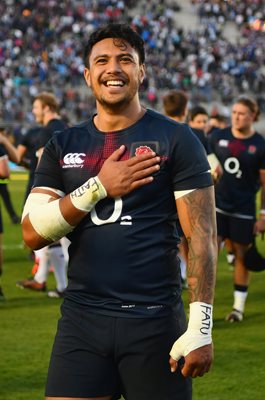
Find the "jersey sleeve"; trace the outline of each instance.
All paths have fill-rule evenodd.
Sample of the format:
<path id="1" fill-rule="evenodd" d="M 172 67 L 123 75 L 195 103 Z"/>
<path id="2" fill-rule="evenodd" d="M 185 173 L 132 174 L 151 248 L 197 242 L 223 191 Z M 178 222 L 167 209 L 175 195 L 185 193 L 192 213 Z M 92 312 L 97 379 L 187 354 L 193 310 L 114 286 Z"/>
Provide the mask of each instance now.
<path id="1" fill-rule="evenodd" d="M 51 137 L 51 135 L 50 131 L 48 127 L 43 127 L 40 131 L 40 133 L 38 139 L 38 149 L 43 148 L 48 142 Z"/>
<path id="2" fill-rule="evenodd" d="M 265 139 L 263 142 L 263 146 L 261 146 L 262 150 L 261 149 L 260 166 L 260 170 L 265 170 Z"/>
<path id="3" fill-rule="evenodd" d="M 60 157 L 59 150 L 57 144 L 55 136 L 48 143 L 45 147 L 39 163 L 36 169 L 35 174 L 33 187 L 37 187 L 42 186 L 48 187 L 60 190 L 66 192 L 63 184 L 60 166 Z"/>
<path id="4" fill-rule="evenodd" d="M 209 144 L 209 148 L 210 146 L 211 152 L 212 152 L 216 154 L 216 144 L 218 140 L 218 132 L 220 132 L 220 130 L 217 130 L 213 131 L 209 136 L 209 140 L 208 138 Z"/>
<path id="5" fill-rule="evenodd" d="M 174 189 L 174 191 L 187 190 L 207 187 L 213 185 L 213 183 L 210 172 L 210 168 L 205 150 L 202 144 L 199 140 L 193 133 L 188 126 L 182 125 L 179 129 L 178 135 L 176 135 L 176 141 L 172 151 L 171 164 L 172 178 Z"/>

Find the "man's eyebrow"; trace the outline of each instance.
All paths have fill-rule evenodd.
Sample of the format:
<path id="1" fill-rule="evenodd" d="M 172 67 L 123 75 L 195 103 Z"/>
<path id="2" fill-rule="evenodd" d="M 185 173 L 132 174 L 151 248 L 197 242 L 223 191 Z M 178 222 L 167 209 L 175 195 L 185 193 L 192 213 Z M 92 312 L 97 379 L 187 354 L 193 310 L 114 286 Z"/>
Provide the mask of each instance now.
<path id="1" fill-rule="evenodd" d="M 118 54 L 117 53 L 116 57 L 120 58 L 124 56 L 130 57 L 132 59 L 134 58 L 132 54 L 131 53 L 123 52 L 122 52 Z M 97 59 L 104 58 L 109 58 L 113 55 L 105 54 L 101 54 L 96 56 L 93 58 L 93 61 L 96 61 Z"/>
<path id="2" fill-rule="evenodd" d="M 94 57 L 93 60 L 94 61 L 100 58 L 104 58 L 108 57 L 106 58 L 111 57 L 107 54 L 101 54 L 99 55 Z"/>

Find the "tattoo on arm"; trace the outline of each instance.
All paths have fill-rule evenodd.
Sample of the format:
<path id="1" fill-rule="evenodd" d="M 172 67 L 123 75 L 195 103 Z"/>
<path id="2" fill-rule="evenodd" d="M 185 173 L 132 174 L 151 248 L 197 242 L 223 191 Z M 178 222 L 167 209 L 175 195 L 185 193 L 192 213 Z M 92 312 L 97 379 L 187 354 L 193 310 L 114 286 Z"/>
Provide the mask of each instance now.
<path id="1" fill-rule="evenodd" d="M 187 215 L 184 217 L 188 219 L 190 230 L 190 234 L 187 238 L 189 250 L 188 257 L 187 275 L 189 286 L 189 294 L 190 302 L 201 301 L 208 303 L 213 303 L 215 281 L 217 258 L 216 221 L 215 223 L 215 205 L 213 192 L 213 188 L 199 189 L 185 196 L 182 200 L 185 202 Z"/>

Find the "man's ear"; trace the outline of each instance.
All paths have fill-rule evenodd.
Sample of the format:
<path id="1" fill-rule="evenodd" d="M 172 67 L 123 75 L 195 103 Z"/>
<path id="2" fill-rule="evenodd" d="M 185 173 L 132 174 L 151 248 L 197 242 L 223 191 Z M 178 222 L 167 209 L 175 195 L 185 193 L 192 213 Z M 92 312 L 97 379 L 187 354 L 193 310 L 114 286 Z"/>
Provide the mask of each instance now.
<path id="1" fill-rule="evenodd" d="M 145 64 L 141 64 L 140 67 L 140 80 L 141 84 L 143 82 L 146 75 L 146 69 Z"/>
<path id="2" fill-rule="evenodd" d="M 46 113 L 50 111 L 50 107 L 46 104 L 47 105 L 44 105 L 42 109 L 43 113 L 45 113 L 46 111 Z"/>
<path id="3" fill-rule="evenodd" d="M 89 87 L 91 86 L 90 79 L 90 70 L 87 68 L 85 68 L 84 71 L 84 77 L 86 82 Z"/>

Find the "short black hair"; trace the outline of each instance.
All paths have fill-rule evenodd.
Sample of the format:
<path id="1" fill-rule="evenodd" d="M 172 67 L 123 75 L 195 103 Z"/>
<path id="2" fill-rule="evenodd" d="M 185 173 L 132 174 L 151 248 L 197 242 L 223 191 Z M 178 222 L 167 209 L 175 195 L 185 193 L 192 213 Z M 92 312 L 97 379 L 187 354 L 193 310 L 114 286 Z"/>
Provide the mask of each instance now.
<path id="1" fill-rule="evenodd" d="M 92 32 L 84 50 L 84 63 L 86 67 L 89 67 L 88 59 L 91 53 L 93 46 L 100 41 L 104 39 L 110 38 L 114 38 L 123 40 L 127 42 L 138 52 L 140 64 L 143 64 L 145 60 L 144 42 L 140 35 L 135 31 L 127 24 L 120 24 L 112 23 L 108 25 L 100 28 Z"/>
<path id="2" fill-rule="evenodd" d="M 198 105 L 193 107 L 192 107 L 189 113 L 189 117 L 190 121 L 193 121 L 195 117 L 199 114 L 201 114 L 209 116 L 208 112 L 207 111 L 203 106 Z"/>

